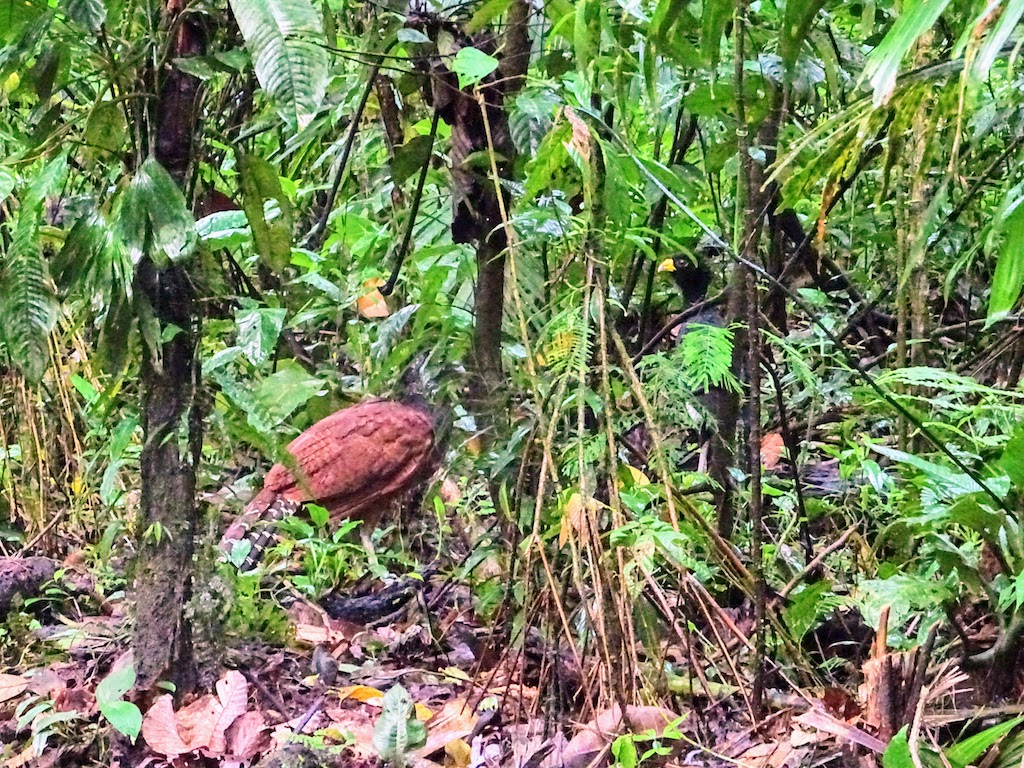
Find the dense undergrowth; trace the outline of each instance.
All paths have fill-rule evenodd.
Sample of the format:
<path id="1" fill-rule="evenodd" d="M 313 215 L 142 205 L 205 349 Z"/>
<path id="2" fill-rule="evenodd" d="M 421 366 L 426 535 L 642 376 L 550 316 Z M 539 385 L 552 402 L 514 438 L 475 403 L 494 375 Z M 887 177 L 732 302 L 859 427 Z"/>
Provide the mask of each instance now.
<path id="1" fill-rule="evenodd" d="M 509 0 L 420 8 L 299 0 L 61 2 L 0 7 L 0 609 L 0 757 L 5 764 L 274 764 L 276 747 L 299 745 L 339 764 L 574 765 L 1019 765 L 1024 623 L 1024 409 L 1022 332 L 1016 309 L 1024 278 L 1019 2 L 548 2 Z M 285 520 L 258 568 L 240 573 L 245 554 L 215 547 L 294 436 L 340 408 L 371 398 L 404 398 L 426 392 L 441 447 L 437 473 L 383 511 L 373 532 L 313 505 Z"/>

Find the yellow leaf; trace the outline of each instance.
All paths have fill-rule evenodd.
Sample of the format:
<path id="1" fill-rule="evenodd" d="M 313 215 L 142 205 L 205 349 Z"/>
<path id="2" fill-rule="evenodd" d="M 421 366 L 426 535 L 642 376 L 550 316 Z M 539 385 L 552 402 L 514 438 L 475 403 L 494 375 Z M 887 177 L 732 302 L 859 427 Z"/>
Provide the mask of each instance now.
<path id="1" fill-rule="evenodd" d="M 646 475 L 646 474 L 637 468 L 627 464 L 626 468 L 630 475 L 634 485 L 644 486 L 651 485 L 650 480 Z"/>
<path id="2" fill-rule="evenodd" d="M 467 682 L 471 682 L 472 680 L 471 676 L 459 668 L 453 666 L 449 666 L 440 671 L 442 674 L 451 679 Z"/>
<path id="3" fill-rule="evenodd" d="M 339 700 L 351 699 L 365 703 L 372 703 L 376 706 L 380 706 L 380 702 L 374 702 L 373 699 L 382 699 L 384 694 L 380 690 L 369 686 L 359 685 L 344 687 L 338 690 Z"/>
<path id="4" fill-rule="evenodd" d="M 472 753 L 470 745 L 464 739 L 456 739 L 445 744 L 445 752 L 447 757 L 446 764 L 456 768 L 465 768 L 470 764 Z"/>
<path id="5" fill-rule="evenodd" d="M 415 705 L 415 710 L 417 719 L 423 722 L 425 722 L 433 717 L 433 711 L 423 704 L 417 702 Z"/>

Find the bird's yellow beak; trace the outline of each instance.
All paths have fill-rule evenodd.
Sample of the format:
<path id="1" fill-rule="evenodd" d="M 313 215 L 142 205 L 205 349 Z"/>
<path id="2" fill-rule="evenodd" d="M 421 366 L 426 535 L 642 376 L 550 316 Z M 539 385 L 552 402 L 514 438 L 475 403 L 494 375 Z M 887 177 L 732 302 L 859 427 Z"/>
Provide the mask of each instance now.
<path id="1" fill-rule="evenodd" d="M 676 271 L 676 267 L 673 258 L 667 258 L 658 264 L 656 271 L 659 272 L 672 272 Z"/>

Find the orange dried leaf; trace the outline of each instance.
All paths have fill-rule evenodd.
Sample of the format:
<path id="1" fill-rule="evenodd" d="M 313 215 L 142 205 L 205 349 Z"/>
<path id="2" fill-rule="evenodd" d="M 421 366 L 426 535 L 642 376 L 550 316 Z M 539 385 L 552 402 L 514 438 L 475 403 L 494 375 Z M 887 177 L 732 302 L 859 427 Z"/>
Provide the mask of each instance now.
<path id="1" fill-rule="evenodd" d="M 762 464 L 766 470 L 772 470 L 776 468 L 781 458 L 784 448 L 784 441 L 782 435 L 777 432 L 772 432 L 767 434 L 762 438 L 760 450 L 760 455 Z"/>
<path id="2" fill-rule="evenodd" d="M 178 732 L 192 751 L 202 749 L 210 749 L 214 744 L 217 724 L 223 709 L 218 699 L 211 695 L 206 695 L 179 710 L 176 715 Z"/>
<path id="3" fill-rule="evenodd" d="M 358 298 L 356 303 L 357 309 L 360 315 L 366 318 L 372 319 L 388 317 L 390 315 L 390 311 L 384 298 L 379 289 L 375 288 Z"/>
<path id="4" fill-rule="evenodd" d="M 6 760 L 3 764 L 4 768 L 22 768 L 35 761 L 37 757 L 34 745 L 30 744 L 16 755 Z"/>

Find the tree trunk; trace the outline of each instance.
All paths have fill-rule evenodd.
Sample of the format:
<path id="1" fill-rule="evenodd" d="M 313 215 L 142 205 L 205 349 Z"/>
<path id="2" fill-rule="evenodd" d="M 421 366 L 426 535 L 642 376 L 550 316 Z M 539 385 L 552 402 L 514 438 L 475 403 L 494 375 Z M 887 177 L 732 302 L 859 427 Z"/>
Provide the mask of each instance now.
<path id="1" fill-rule="evenodd" d="M 191 282 L 183 265 L 160 270 L 147 257 L 140 262 L 136 275 L 136 290 L 148 302 L 163 331 L 174 325 L 178 331 L 144 356 L 142 374 L 142 415 L 144 442 L 140 460 L 142 486 L 138 549 L 134 583 L 136 622 L 133 641 L 138 687 L 144 691 L 163 679 L 173 683 L 178 697 L 194 689 L 196 678 L 190 623 L 185 609 L 192 589 L 192 561 L 198 513 L 195 501 L 196 473 L 203 430 L 196 406 L 198 368 L 195 361 L 198 332 Z M 156 104 L 156 158 L 181 186 L 186 187 L 191 169 L 200 81 L 171 66 Z M 205 52 L 205 41 L 200 27 L 187 17 L 180 19 L 185 3 L 173 0 L 166 7 L 168 27 L 175 30 L 168 61 Z"/>
<path id="2" fill-rule="evenodd" d="M 518 0 L 511 5 L 498 49 L 487 51 L 501 56 L 497 74 L 464 91 L 459 90 L 456 76 L 450 71 L 437 72 L 433 94 L 434 106 L 452 128 L 451 147 L 454 210 L 452 228 L 453 241 L 475 244 L 477 273 L 474 301 L 473 367 L 477 386 L 485 392 L 494 392 L 502 387 L 501 347 L 507 240 L 502 213 L 508 198 L 500 198 L 495 180 L 465 163 L 473 154 L 493 152 L 502 159 L 496 163 L 501 179 L 509 178 L 515 153 L 508 127 L 508 113 L 504 103 L 522 87 L 529 60 L 530 46 L 528 23 L 531 7 L 525 0 Z M 489 48 L 496 42 L 492 39 L 478 43 L 477 47 Z M 476 93 L 484 97 L 479 102 Z"/>

